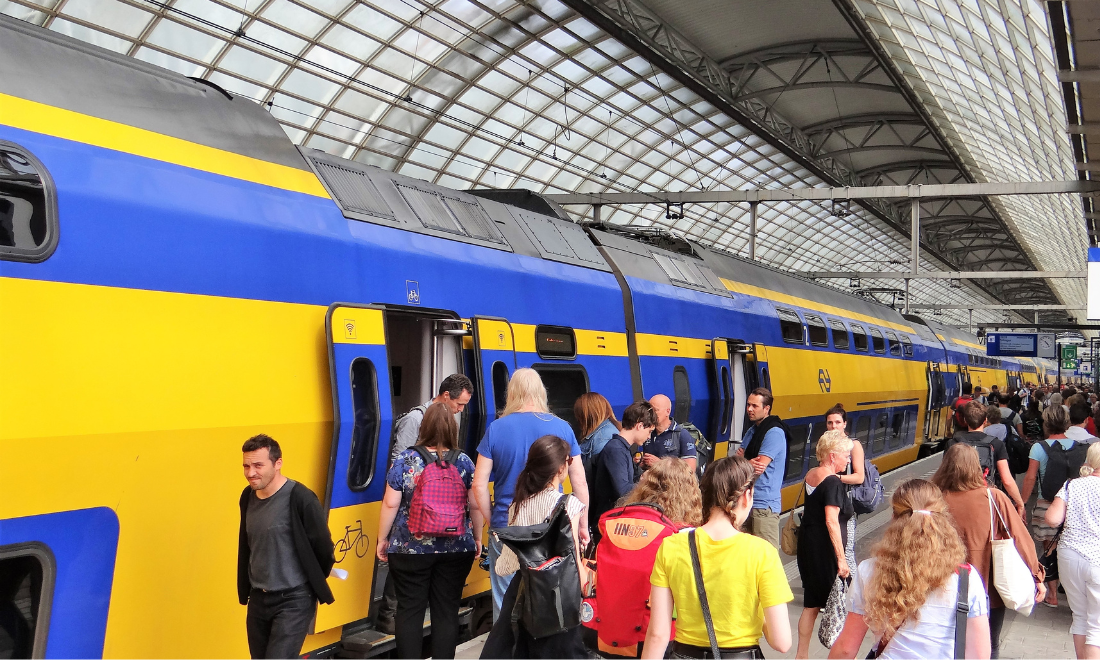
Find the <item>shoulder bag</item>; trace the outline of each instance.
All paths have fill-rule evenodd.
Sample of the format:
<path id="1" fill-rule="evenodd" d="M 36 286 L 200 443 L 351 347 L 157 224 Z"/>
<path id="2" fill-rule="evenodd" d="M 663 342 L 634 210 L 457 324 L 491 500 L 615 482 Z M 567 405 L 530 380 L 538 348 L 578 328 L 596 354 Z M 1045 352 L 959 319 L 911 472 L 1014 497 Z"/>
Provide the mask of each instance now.
<path id="1" fill-rule="evenodd" d="M 713 658 L 717 659 L 722 657 L 719 648 L 717 641 L 712 617 L 702 576 L 700 560 L 695 538 L 696 529 L 692 529 L 688 534 L 688 541 L 692 562 L 695 582 L 708 635 Z"/>
<path id="2" fill-rule="evenodd" d="M 992 557 L 991 564 L 993 585 L 1008 608 L 1029 616 L 1035 603 L 1035 582 L 1030 570 L 1020 555 L 1017 549 L 1010 530 L 993 498 L 992 492 L 987 489 L 990 513 Z M 997 540 L 995 512 L 1001 524 L 1008 533 L 1008 539 Z"/>
<path id="3" fill-rule="evenodd" d="M 800 525 L 803 514 L 796 512 L 793 507 L 782 529 L 781 536 L 781 548 L 784 553 L 792 556 L 797 555 Z M 804 480 L 803 485 L 799 498 L 805 503 L 805 497 L 804 499 L 806 485 Z M 796 499 L 795 508 L 798 506 L 798 499 Z"/>

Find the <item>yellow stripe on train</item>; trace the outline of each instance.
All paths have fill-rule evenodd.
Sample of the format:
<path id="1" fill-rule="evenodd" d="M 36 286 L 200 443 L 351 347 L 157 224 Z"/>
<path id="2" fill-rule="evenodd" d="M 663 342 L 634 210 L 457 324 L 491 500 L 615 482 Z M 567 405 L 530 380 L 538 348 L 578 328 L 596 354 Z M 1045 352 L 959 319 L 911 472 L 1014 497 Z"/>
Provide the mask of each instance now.
<path id="1" fill-rule="evenodd" d="M 313 172 L 262 160 L 84 114 L 0 93 L 0 124 L 195 169 L 264 185 L 325 198 L 330 197 Z"/>

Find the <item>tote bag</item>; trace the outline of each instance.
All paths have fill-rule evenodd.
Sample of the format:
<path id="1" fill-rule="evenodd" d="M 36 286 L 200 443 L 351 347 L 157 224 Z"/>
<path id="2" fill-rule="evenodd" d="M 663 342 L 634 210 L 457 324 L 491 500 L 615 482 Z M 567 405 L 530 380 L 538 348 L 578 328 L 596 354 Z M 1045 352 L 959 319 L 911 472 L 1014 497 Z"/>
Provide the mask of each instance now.
<path id="1" fill-rule="evenodd" d="M 838 576 L 832 587 L 825 606 L 821 611 L 822 618 L 818 633 L 819 642 L 827 648 L 831 648 L 839 636 L 846 620 L 847 612 L 847 590 L 849 580 Z"/>
<path id="2" fill-rule="evenodd" d="M 987 490 L 990 512 L 993 585 L 1004 602 L 1005 606 L 1026 616 L 1031 614 L 1035 601 L 1035 583 L 1031 572 L 1020 555 L 1011 536 L 1007 539 L 1000 540 L 996 539 L 996 525 L 994 519 L 994 510 L 1005 529 L 1010 530 L 993 500 L 991 492 Z"/>

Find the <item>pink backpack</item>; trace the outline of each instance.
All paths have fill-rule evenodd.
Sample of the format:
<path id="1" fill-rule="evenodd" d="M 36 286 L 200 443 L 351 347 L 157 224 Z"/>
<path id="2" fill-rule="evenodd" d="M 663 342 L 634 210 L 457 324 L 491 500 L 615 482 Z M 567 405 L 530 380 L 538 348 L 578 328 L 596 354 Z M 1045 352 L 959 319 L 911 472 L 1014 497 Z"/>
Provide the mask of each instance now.
<path id="1" fill-rule="evenodd" d="M 416 537 L 462 537 L 467 531 L 466 521 L 468 497 L 466 488 L 461 475 L 455 464 L 461 452 L 457 448 L 441 456 L 417 445 L 415 449 L 425 463 L 425 468 L 417 477 L 409 509 L 409 531 Z"/>

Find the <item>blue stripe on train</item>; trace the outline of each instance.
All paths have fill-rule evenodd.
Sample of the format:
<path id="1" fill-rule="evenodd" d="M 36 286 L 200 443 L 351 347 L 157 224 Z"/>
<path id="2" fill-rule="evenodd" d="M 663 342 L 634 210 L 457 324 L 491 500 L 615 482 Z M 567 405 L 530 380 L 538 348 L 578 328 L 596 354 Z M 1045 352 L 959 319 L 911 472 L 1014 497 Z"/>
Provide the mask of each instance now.
<path id="1" fill-rule="evenodd" d="M 53 552 L 56 570 L 49 619 L 38 624 L 49 625 L 46 658 L 97 658 L 102 657 L 119 535 L 119 521 L 114 511 L 105 507 L 95 508 L 0 520 L 0 546 L 35 542 L 44 544 Z"/>
<path id="2" fill-rule="evenodd" d="M 24 146 L 44 163 L 58 186 L 60 240 L 56 252 L 41 264 L 2 262 L 0 272 L 3 276 L 322 305 L 338 301 L 407 303 L 406 280 L 418 280 L 422 306 L 502 317 L 522 323 L 550 322 L 620 332 L 625 332 L 620 289 L 612 274 L 345 219 L 331 200 L 291 192 L 0 125 L 0 137 Z"/>

